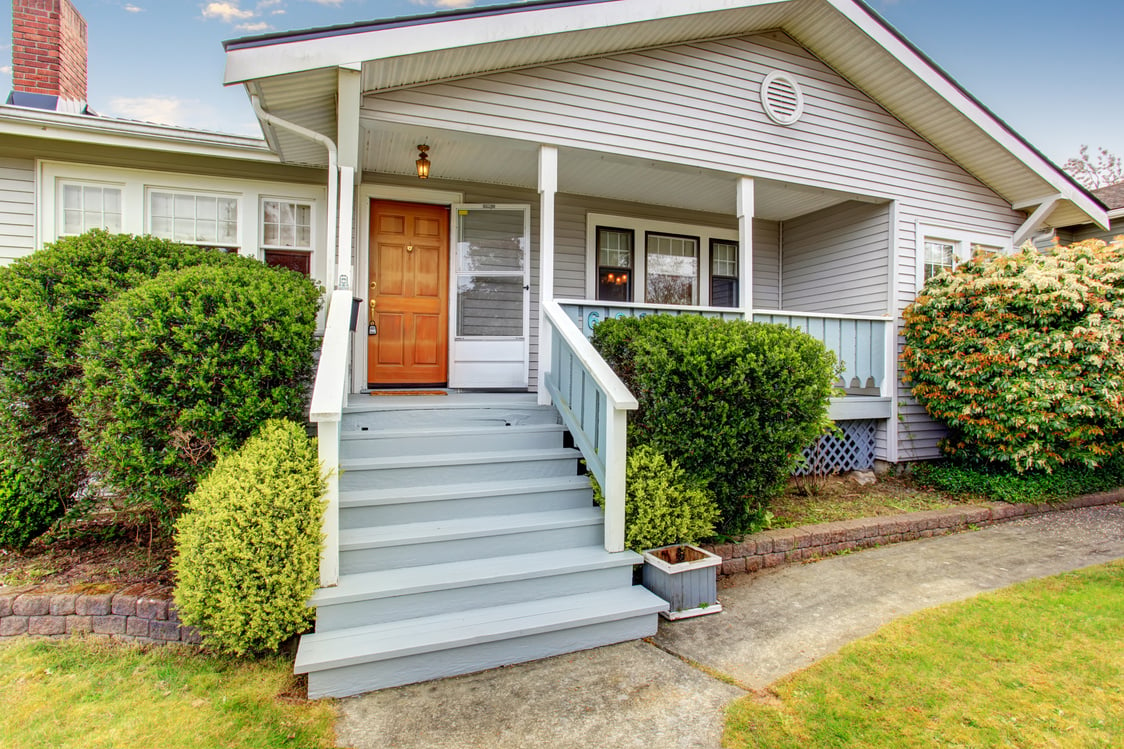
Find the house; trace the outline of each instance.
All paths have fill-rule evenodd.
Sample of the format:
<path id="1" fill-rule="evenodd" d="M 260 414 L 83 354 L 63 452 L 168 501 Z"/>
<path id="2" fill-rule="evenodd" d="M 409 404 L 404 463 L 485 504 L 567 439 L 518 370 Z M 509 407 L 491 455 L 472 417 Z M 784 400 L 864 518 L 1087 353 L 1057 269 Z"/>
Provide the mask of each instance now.
<path id="1" fill-rule="evenodd" d="M 1056 227 L 1046 226 L 1045 230 L 1034 236 L 1034 242 L 1039 248 L 1046 248 L 1056 243 L 1067 245 L 1090 239 L 1097 239 L 1108 242 L 1124 234 L 1124 196 L 1124 182 L 1120 182 L 1092 190 L 1092 194 L 1106 206 L 1111 226 L 1107 229 L 1089 221 L 1066 227 Z"/>
<path id="2" fill-rule="evenodd" d="M 230 249 L 308 272 L 332 290 L 311 414 L 330 481 L 316 633 L 303 639 L 296 668 L 310 673 L 310 695 L 346 694 L 555 654 L 650 634 L 663 603 L 629 584 L 635 556 L 623 550 L 624 430 L 635 401 L 585 339 L 608 316 L 666 313 L 745 318 L 796 326 L 825 342 L 843 360 L 845 397 L 832 402 L 832 415 L 848 435 L 831 448 L 837 469 L 936 457 L 940 430 L 910 398 L 897 375 L 898 320 L 925 278 L 979 250 L 1007 252 L 1044 227 L 1109 224 L 1105 207 L 1004 124 L 860 1 L 842 0 L 544 0 L 237 39 L 226 43 L 226 84 L 244 86 L 263 129 L 265 142 L 91 116 L 78 106 L 55 112 L 13 103 L 0 109 L 7 251 L 15 255 L 68 232 L 102 224 Z M 606 510 L 591 509 L 588 478 L 576 474 L 579 455 L 606 491 Z"/>

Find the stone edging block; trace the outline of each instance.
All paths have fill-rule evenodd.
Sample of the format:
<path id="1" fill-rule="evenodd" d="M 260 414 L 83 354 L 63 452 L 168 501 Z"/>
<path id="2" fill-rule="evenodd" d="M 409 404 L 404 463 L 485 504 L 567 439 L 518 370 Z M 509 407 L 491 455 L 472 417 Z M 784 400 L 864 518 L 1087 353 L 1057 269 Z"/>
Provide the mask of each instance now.
<path id="1" fill-rule="evenodd" d="M 980 506 L 955 507 L 889 516 L 849 520 L 765 531 L 747 536 L 730 543 L 702 546 L 724 559 L 720 572 L 722 576 L 752 572 L 789 563 L 800 562 L 843 552 L 963 531 L 971 526 L 985 526 L 1039 514 L 1124 502 L 1124 488 L 1114 491 L 1085 495 L 1057 504 L 1016 504 L 993 502 Z"/>

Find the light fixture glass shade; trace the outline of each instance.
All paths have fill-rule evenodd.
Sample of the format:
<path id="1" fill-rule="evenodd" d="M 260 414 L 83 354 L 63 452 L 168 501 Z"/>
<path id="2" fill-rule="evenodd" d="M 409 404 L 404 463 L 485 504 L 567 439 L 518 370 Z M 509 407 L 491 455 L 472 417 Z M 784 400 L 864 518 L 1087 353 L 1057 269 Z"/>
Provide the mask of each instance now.
<path id="1" fill-rule="evenodd" d="M 427 155 L 428 146 L 424 145 L 417 146 L 419 153 L 419 158 L 415 161 L 418 179 L 428 179 L 430 171 L 430 162 Z"/>

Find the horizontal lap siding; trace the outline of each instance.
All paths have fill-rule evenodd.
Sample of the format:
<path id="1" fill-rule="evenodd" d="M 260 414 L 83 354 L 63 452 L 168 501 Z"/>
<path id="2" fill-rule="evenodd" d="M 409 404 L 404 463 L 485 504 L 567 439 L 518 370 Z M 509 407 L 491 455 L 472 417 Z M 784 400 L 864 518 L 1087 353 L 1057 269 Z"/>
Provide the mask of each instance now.
<path id="1" fill-rule="evenodd" d="M 894 309 L 898 315 L 916 294 L 916 223 L 1009 236 L 1026 220 L 1023 215 L 786 35 L 774 33 L 694 43 L 422 86 L 368 96 L 363 104 L 365 118 L 505 137 L 712 169 L 897 201 L 895 236 L 898 268 Z M 805 91 L 805 114 L 798 123 L 784 128 L 766 118 L 758 93 L 763 78 L 774 69 L 792 73 Z M 899 457 L 904 460 L 937 457 L 936 443 L 943 432 L 908 397 L 908 388 L 899 387 Z M 584 295 L 584 223 L 578 214 L 559 214 L 559 236 L 578 250 L 559 249 L 558 291 L 562 296 Z M 831 311 L 884 309 L 886 284 L 870 289 L 871 299 L 839 297 Z M 810 282 L 796 274 L 789 280 L 799 300 L 799 285 Z M 581 206 L 612 214 L 603 200 Z M 755 288 L 756 306 L 767 305 L 768 293 Z M 841 266 L 832 281 L 836 283 L 846 269 Z"/>
<path id="2" fill-rule="evenodd" d="M 5 265 L 17 258 L 30 254 L 35 248 L 35 179 L 34 160 L 0 157 L 0 265 Z"/>
<path id="3" fill-rule="evenodd" d="M 800 311 L 845 314 L 880 315 L 888 312 L 889 210 L 887 205 L 847 203 L 784 222 L 783 229 L 782 301 L 785 309 Z"/>
<path id="4" fill-rule="evenodd" d="M 773 221 L 753 220 L 753 299 L 752 306 L 757 309 L 781 309 L 780 282 L 780 269 L 781 265 L 779 224 Z"/>

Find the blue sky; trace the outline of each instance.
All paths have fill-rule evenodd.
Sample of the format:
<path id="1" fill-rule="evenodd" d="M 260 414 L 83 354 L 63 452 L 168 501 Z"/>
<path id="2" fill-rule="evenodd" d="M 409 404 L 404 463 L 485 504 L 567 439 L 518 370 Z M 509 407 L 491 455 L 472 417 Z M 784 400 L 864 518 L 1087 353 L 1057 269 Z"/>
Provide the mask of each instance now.
<path id="1" fill-rule="evenodd" d="M 1075 154 L 1082 143 L 1124 154 L 1124 61 L 1119 52 L 1124 26 L 1124 1 L 1108 0 L 870 0 L 874 8 L 978 98 L 1057 163 Z M 259 134 L 242 88 L 223 89 L 223 40 L 273 30 L 281 31 L 422 13 L 449 8 L 496 4 L 496 0 L 227 0 L 218 3 L 191 0 L 73 0 L 90 25 L 90 107 L 101 113 L 244 134 Z M 10 44 L 0 45 L 0 90 L 10 90 Z M 0 39 L 11 42 L 10 14 L 0 24 Z"/>

